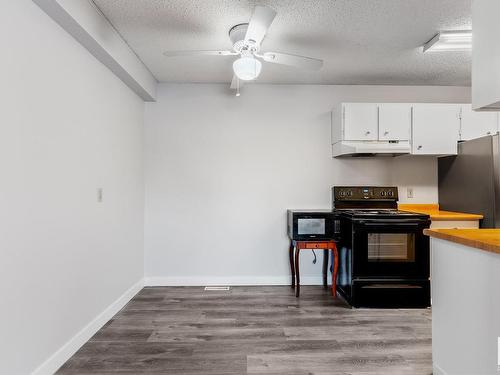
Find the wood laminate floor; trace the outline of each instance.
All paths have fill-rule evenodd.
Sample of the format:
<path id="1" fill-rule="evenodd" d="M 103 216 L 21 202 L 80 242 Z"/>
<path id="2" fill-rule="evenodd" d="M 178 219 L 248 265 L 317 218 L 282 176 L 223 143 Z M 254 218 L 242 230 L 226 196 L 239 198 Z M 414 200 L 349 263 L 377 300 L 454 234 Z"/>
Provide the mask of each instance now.
<path id="1" fill-rule="evenodd" d="M 57 374 L 121 374 L 232 375 L 236 374 L 339 375 L 372 375 L 376 374 L 427 375 L 432 374 L 431 347 L 431 314 L 429 309 L 419 310 L 350 309 L 341 299 L 334 300 L 328 292 L 317 286 L 303 286 L 301 290 L 301 297 L 297 299 L 290 287 L 235 287 L 228 291 L 207 292 L 200 287 L 163 287 L 145 288 L 123 309 L 97 333 L 59 370 Z"/>

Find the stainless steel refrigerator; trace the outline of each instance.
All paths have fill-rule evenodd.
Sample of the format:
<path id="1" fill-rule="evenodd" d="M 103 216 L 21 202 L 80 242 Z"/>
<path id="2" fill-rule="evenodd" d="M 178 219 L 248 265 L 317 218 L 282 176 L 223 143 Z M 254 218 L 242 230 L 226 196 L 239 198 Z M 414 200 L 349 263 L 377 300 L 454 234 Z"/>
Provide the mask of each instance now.
<path id="1" fill-rule="evenodd" d="M 438 158 L 439 203 L 441 209 L 446 210 L 482 214 L 484 218 L 479 225 L 483 228 L 500 228 L 500 136 L 497 134 L 459 143 L 458 148 L 458 155 Z"/>

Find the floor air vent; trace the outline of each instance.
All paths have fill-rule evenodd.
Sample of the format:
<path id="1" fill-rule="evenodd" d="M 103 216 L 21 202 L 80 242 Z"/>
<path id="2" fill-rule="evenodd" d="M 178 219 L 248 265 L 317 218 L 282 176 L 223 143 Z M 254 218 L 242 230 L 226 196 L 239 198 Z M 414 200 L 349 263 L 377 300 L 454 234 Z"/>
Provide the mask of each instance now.
<path id="1" fill-rule="evenodd" d="M 206 286 L 204 290 L 207 291 L 229 291 L 230 289 L 230 287 L 228 286 Z"/>

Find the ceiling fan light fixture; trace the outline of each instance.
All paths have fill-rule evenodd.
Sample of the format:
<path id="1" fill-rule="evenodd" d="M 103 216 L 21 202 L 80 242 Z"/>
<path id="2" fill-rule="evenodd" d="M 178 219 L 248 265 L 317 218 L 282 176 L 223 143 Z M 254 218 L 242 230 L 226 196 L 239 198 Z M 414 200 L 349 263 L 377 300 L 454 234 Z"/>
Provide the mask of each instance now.
<path id="1" fill-rule="evenodd" d="M 256 79 L 260 74 L 262 67 L 262 63 L 258 60 L 253 57 L 249 56 L 244 56 L 234 61 L 233 66 L 233 70 L 236 76 L 241 80 L 246 81 L 250 81 Z"/>

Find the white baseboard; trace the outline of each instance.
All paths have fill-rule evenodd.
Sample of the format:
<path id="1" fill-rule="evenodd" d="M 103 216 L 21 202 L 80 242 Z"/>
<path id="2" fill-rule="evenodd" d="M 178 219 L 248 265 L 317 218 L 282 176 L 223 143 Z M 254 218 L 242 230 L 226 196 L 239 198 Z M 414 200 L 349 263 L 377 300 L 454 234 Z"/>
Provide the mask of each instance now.
<path id="1" fill-rule="evenodd" d="M 237 286 L 273 286 L 290 285 L 291 281 L 291 276 L 260 276 L 256 277 L 246 276 L 220 277 L 208 277 L 186 276 L 172 277 L 154 276 L 145 278 L 145 286 L 218 286 L 222 285 Z M 301 278 L 300 285 L 322 285 L 322 276 L 305 276 Z"/>
<path id="2" fill-rule="evenodd" d="M 94 319 L 88 324 L 36 369 L 32 373 L 32 375 L 52 375 L 84 344 L 106 323 L 133 298 L 144 286 L 144 280 L 140 280 L 130 288 Z"/>

